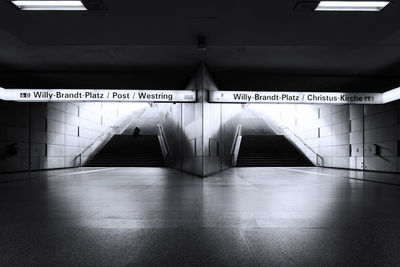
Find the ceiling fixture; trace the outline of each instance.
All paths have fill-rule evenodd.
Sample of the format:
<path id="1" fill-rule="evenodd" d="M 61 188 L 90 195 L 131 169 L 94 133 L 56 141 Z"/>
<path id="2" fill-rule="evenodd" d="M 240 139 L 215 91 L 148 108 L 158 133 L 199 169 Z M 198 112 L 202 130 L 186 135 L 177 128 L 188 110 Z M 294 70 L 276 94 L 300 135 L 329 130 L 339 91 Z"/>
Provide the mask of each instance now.
<path id="1" fill-rule="evenodd" d="M 73 10 L 87 10 L 87 9 L 81 1 L 72 0 L 70 1 L 48 1 L 44 0 L 36 1 L 24 1 L 17 0 L 13 1 L 10 1 L 21 10 Z"/>
<path id="2" fill-rule="evenodd" d="M 380 11 L 389 4 L 389 1 L 320 1 L 318 5 L 315 10 L 316 11 Z"/>
<path id="3" fill-rule="evenodd" d="M 197 50 L 200 51 L 207 51 L 207 47 L 206 40 L 205 36 L 199 36 L 198 39 Z"/>

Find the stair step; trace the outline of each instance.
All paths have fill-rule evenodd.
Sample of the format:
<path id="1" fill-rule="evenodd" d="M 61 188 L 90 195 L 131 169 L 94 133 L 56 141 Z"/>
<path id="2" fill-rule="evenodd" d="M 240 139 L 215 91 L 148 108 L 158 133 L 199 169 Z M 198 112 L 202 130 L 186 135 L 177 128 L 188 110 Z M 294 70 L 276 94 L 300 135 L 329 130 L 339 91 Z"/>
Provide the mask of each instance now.
<path id="1" fill-rule="evenodd" d="M 154 135 L 135 137 L 128 135 L 114 135 L 107 144 L 103 146 L 99 152 L 86 164 L 86 166 L 97 167 L 140 167 L 140 166 L 147 167 L 160 167 L 164 166 L 164 160 L 159 143 L 158 137 Z"/>
<path id="2" fill-rule="evenodd" d="M 241 167 L 246 167 L 277 166 L 281 167 L 286 166 L 312 166 L 312 164 L 307 157 L 306 157 L 291 143 L 283 136 L 276 135 L 274 136 L 256 136 L 252 135 L 248 136 L 243 136 L 236 166 Z"/>

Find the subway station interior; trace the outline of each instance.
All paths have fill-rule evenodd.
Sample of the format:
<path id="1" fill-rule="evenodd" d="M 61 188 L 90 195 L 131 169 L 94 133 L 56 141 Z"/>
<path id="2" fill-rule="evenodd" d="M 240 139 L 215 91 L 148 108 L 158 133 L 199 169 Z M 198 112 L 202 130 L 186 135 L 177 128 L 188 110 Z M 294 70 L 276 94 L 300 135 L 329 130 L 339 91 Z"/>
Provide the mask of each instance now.
<path id="1" fill-rule="evenodd" d="M 398 19 L 400 1 L 339 1 L 207 0 L 201 1 L 119 0 L 13 1 L 3 0 L 0 6 L 0 266 L 400 266 L 400 23 Z"/>

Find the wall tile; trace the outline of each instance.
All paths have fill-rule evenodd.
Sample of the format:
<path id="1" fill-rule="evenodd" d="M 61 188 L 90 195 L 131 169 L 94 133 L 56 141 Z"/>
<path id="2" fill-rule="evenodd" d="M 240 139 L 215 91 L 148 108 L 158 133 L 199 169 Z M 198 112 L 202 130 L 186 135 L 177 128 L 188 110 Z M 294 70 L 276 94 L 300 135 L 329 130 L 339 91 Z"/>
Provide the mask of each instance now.
<path id="1" fill-rule="evenodd" d="M 395 112 L 391 111 L 386 111 L 388 112 L 384 112 L 368 116 L 364 117 L 365 129 L 369 129 L 385 127 L 398 124 L 397 123 L 397 115 Z"/>
<path id="2" fill-rule="evenodd" d="M 332 121 L 334 125 L 335 124 L 341 122 L 345 122 L 349 120 L 349 110 L 347 109 L 336 113 L 335 113 L 332 115 L 333 117 Z"/>
<path id="3" fill-rule="evenodd" d="M 363 118 L 361 118 L 357 119 L 351 120 L 351 130 L 352 132 L 357 131 L 362 131 L 363 129 Z"/>
<path id="4" fill-rule="evenodd" d="M 388 127 L 365 130 L 365 135 L 364 133 L 365 141 L 366 143 L 384 141 L 389 141 L 396 140 L 397 136 L 397 126 L 392 126 Z"/>

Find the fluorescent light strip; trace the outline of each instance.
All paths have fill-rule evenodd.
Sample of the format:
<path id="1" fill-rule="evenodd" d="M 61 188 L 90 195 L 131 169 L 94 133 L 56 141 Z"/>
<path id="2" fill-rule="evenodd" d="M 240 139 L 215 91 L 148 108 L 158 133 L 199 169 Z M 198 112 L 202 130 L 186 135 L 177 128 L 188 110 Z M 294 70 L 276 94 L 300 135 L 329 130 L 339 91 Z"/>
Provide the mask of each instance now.
<path id="1" fill-rule="evenodd" d="M 316 11 L 380 11 L 389 4 L 389 1 L 321 1 L 315 10 Z"/>
<path id="2" fill-rule="evenodd" d="M 87 10 L 81 1 L 74 1 L 76 0 L 70 1 L 21 1 L 17 0 L 15 1 L 11 1 L 12 3 L 22 10 Z"/>
<path id="3" fill-rule="evenodd" d="M 382 95 L 383 97 L 382 96 L 383 103 L 387 103 L 398 100 L 400 99 L 400 87 L 384 92 Z"/>

